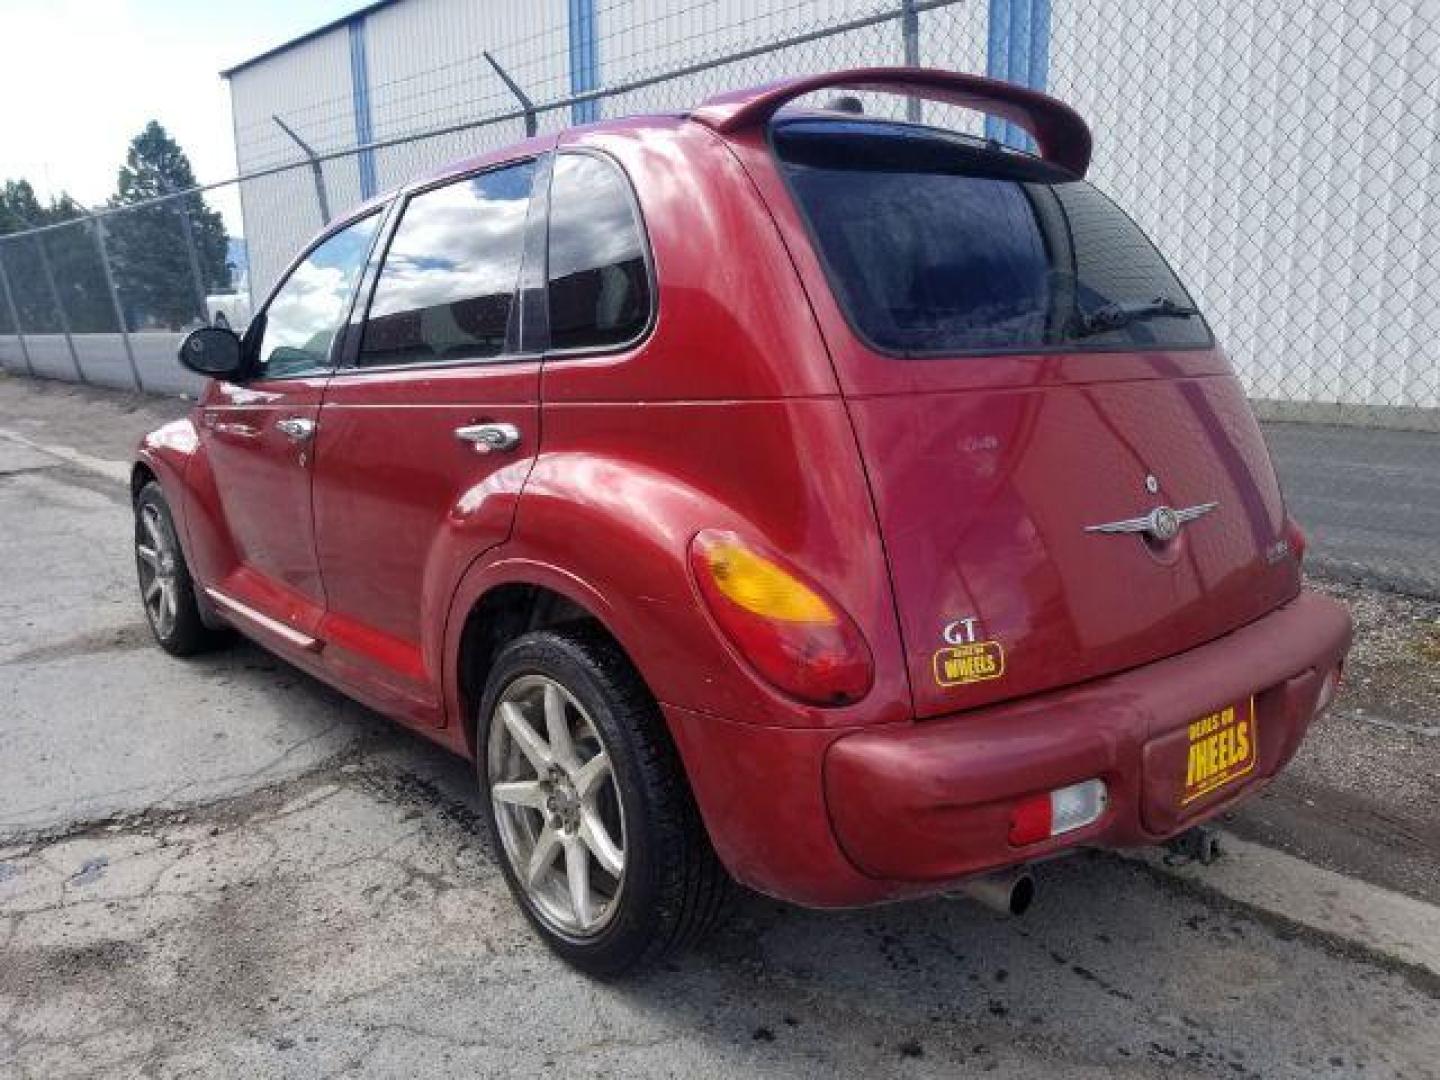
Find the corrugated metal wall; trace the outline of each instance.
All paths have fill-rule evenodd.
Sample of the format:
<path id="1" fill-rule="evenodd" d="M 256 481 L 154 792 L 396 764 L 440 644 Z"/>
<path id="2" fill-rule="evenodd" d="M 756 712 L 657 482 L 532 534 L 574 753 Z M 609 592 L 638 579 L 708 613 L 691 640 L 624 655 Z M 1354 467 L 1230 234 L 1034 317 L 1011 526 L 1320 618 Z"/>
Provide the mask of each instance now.
<path id="1" fill-rule="evenodd" d="M 1386 408 L 1440 405 L 1440 219 L 1440 4 L 1433 0 L 1157 0 L 1121 4 L 1107 0 L 1055 0 L 1049 89 L 1081 110 L 1096 131 L 1093 179 L 1144 225 L 1193 289 L 1254 398 L 1283 402 L 1343 402 Z"/>
<path id="2" fill-rule="evenodd" d="M 479 53 L 488 49 L 536 102 L 565 97 L 569 86 L 566 0 L 526 0 L 525 4 L 467 3 L 462 0 L 409 0 L 373 13 L 366 21 L 374 130 L 377 140 L 447 125 L 517 107 L 515 99 Z M 392 188 L 434 166 L 523 138 L 523 124 L 517 123 L 488 127 L 382 150 L 376 154 L 379 188 Z M 562 124 L 566 117 L 555 114 L 552 124 Z"/>
<path id="3" fill-rule="evenodd" d="M 242 174 L 297 159 L 300 152 L 271 118 L 278 115 L 317 150 L 354 145 L 355 120 L 350 75 L 350 53 L 346 32 L 342 29 L 297 45 L 235 75 L 230 80 L 238 166 Z M 241 183 L 241 202 L 250 263 L 251 287 L 257 301 L 262 298 L 304 241 L 322 226 L 310 172 L 297 170 Z M 324 167 L 332 210 L 354 205 L 361 197 L 358 169 L 355 159 L 338 159 Z"/>

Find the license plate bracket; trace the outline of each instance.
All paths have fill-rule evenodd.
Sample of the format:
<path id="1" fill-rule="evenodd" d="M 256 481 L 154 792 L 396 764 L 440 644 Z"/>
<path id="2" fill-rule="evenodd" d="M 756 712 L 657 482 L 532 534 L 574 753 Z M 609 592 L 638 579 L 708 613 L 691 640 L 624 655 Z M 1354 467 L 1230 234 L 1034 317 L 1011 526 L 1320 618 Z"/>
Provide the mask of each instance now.
<path id="1" fill-rule="evenodd" d="M 1254 699 L 1253 695 L 1193 720 L 1187 726 L 1187 750 L 1180 782 L 1179 805 L 1184 807 L 1250 774 L 1255 768 L 1258 752 L 1258 740 Z"/>

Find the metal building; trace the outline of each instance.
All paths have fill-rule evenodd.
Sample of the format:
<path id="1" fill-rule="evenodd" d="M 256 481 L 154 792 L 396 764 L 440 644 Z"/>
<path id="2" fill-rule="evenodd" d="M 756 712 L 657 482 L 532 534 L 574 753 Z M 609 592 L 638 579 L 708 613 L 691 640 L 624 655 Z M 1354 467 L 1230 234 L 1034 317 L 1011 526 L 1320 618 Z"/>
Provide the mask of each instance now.
<path id="1" fill-rule="evenodd" d="M 229 70 L 238 164 L 246 174 L 301 157 L 296 137 L 321 155 L 514 111 L 517 100 L 481 53 L 488 50 L 530 98 L 543 105 L 598 89 L 600 96 L 540 112 L 541 129 L 622 113 L 682 108 L 722 89 L 796 73 L 907 61 L 980 72 L 1048 90 L 1077 106 L 1095 128 L 1097 153 L 1090 177 L 1144 225 L 1194 291 L 1254 397 L 1274 414 L 1363 416 L 1367 422 L 1436 427 L 1440 374 L 1440 26 L 1434 0 L 807 0 L 383 0 Z M 441 163 L 521 136 L 521 123 L 513 120 L 328 158 L 320 169 L 332 213 Z M 301 168 L 241 184 L 253 288 L 262 295 L 322 216 L 311 173 Z M 1023 136 L 992 121 L 985 133 L 1013 144 Z"/>

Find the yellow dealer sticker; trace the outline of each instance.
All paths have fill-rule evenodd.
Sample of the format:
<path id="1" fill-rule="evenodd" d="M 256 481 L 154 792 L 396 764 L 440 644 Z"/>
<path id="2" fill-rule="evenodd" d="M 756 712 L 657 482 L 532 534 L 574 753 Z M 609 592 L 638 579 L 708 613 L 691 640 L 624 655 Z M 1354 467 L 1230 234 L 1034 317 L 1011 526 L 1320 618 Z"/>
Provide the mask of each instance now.
<path id="1" fill-rule="evenodd" d="M 1256 762 L 1256 733 L 1253 698 L 1190 722 L 1188 729 L 1189 741 L 1185 779 L 1181 796 L 1182 806 L 1251 772 Z"/>
<path id="2" fill-rule="evenodd" d="M 961 685 L 1001 677 L 1004 673 L 1004 654 L 1000 643 L 995 641 L 980 641 L 940 649 L 934 656 L 934 673 L 937 683 L 943 687 Z"/>

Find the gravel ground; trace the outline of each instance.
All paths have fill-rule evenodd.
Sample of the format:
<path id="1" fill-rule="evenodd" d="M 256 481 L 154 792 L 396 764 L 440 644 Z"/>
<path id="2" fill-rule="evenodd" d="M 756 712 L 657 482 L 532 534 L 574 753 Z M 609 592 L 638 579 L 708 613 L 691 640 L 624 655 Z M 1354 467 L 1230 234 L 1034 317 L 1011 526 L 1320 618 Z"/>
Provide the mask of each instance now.
<path id="1" fill-rule="evenodd" d="M 1310 585 L 1346 603 L 1355 619 L 1356 634 L 1341 693 L 1334 708 L 1317 722 L 1293 762 L 1269 790 L 1230 816 L 1227 824 L 1239 834 L 1334 869 L 1440 904 L 1440 806 L 1437 802 L 1436 778 L 1440 776 L 1440 602 L 1413 598 L 1348 584 L 1311 580 Z"/>

